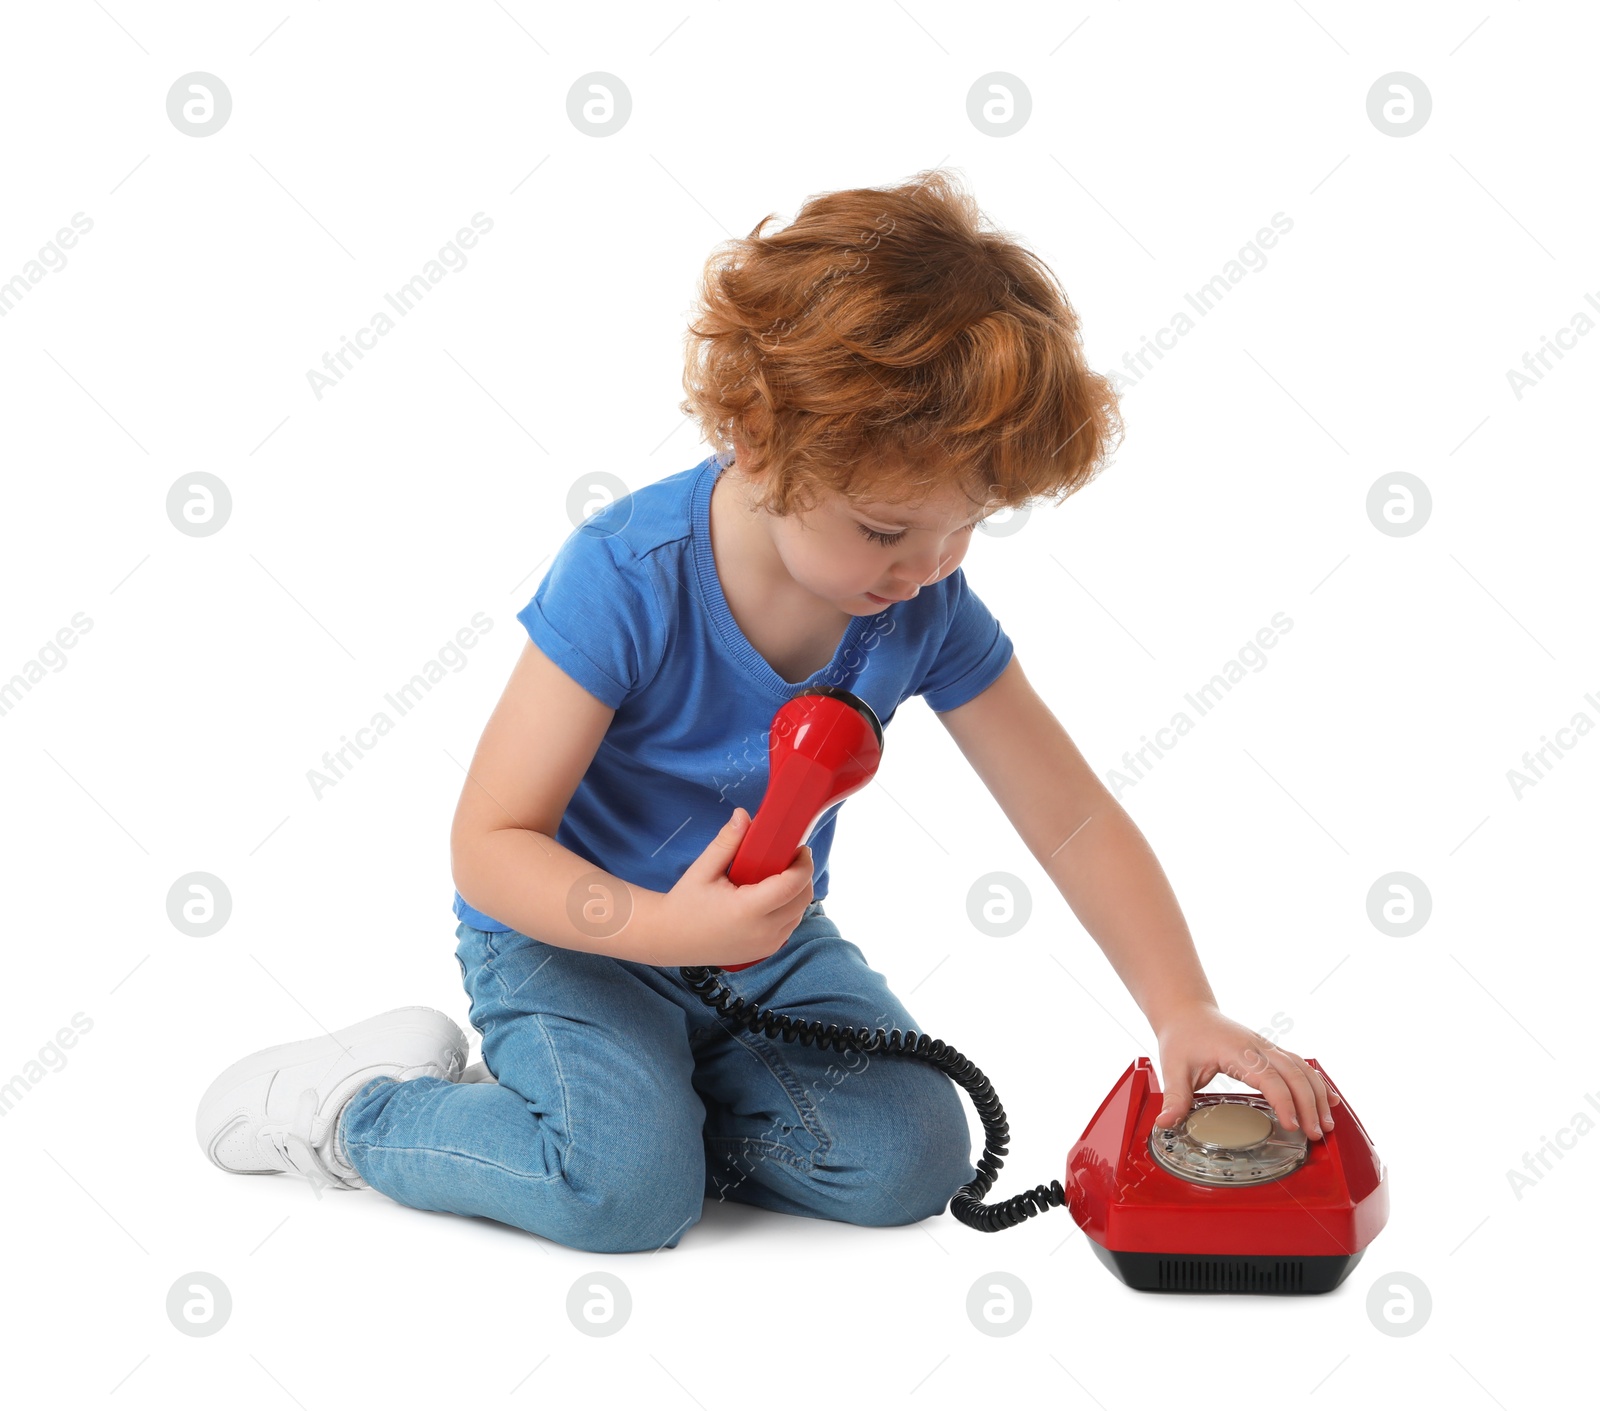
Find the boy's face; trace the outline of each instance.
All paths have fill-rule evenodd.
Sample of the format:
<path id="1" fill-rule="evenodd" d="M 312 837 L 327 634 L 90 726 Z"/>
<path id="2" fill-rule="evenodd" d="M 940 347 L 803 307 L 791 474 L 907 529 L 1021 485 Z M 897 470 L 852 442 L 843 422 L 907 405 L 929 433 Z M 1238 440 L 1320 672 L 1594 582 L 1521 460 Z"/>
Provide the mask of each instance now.
<path id="1" fill-rule="evenodd" d="M 808 591 L 856 616 L 877 614 L 891 602 L 905 600 L 955 571 L 962 561 L 976 525 L 988 512 L 958 487 L 908 505 L 873 499 L 857 503 L 827 490 L 816 507 L 807 514 L 768 518 L 768 526 L 775 548 L 791 578 Z"/>

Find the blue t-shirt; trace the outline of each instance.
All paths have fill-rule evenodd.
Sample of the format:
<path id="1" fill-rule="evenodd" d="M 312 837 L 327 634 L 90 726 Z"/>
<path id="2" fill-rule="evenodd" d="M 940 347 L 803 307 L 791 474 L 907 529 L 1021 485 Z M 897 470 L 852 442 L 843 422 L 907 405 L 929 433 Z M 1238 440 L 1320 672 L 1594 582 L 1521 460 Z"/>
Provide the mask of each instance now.
<path id="1" fill-rule="evenodd" d="M 805 687 L 830 684 L 867 700 L 886 729 L 903 700 L 919 694 L 935 712 L 952 711 L 996 680 L 1012 656 L 1012 642 L 957 570 L 909 600 L 851 620 L 829 664 L 801 683 L 786 682 L 745 638 L 724 597 L 712 552 L 709 511 L 712 488 L 723 467 L 715 457 L 642 487 L 592 515 L 568 535 L 520 620 L 544 655 L 616 713 L 554 836 L 561 845 L 632 885 L 668 892 L 738 807 L 757 813 L 769 775 L 768 739 L 775 712 Z M 825 811 L 811 836 L 814 898 L 827 896 L 836 817 L 845 800 Z M 457 891 L 454 914 L 478 930 L 511 929 L 467 904 Z"/>

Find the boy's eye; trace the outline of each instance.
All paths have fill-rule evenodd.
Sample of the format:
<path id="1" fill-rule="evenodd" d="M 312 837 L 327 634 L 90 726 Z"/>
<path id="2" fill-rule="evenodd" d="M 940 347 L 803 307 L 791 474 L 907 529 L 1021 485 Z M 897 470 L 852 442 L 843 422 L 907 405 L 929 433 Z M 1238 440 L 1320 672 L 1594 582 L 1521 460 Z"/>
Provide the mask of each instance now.
<path id="1" fill-rule="evenodd" d="M 857 520 L 858 527 L 865 536 L 875 542 L 886 545 L 892 545 L 904 537 L 907 531 L 903 530 L 890 534 L 874 530 Z M 975 521 L 963 527 L 962 533 L 975 529 L 978 521 Z"/>
<path id="2" fill-rule="evenodd" d="M 867 538 L 875 542 L 886 545 L 891 545 L 902 539 L 907 531 L 903 530 L 892 534 L 888 534 L 873 530 L 866 525 L 858 522 L 858 527 Z"/>

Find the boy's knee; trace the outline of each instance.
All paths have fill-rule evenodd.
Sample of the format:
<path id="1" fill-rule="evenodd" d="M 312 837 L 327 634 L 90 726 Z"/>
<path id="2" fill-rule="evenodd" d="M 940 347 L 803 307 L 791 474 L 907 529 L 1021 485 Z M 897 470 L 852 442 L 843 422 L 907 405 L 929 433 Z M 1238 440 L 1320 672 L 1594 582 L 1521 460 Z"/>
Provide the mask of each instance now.
<path id="1" fill-rule="evenodd" d="M 571 1214 L 571 1239 L 562 1241 L 594 1253 L 650 1252 L 676 1246 L 686 1232 L 702 1218 L 705 1176 L 703 1150 L 697 1146 L 674 1159 L 659 1149 L 649 1165 L 604 1154 L 570 1162 L 567 1172 Z"/>
<path id="2" fill-rule="evenodd" d="M 644 1209 L 636 1205 L 623 1205 L 604 1202 L 591 1208 L 561 1242 L 575 1248 L 594 1253 L 648 1253 L 676 1247 L 686 1232 L 701 1220 L 702 1208 L 698 1202 L 693 1208 L 669 1205 Z"/>
<path id="3" fill-rule="evenodd" d="M 822 1156 L 817 1165 L 842 1173 L 853 1170 L 854 1174 L 836 1188 L 835 1209 L 827 1214 L 859 1225 L 892 1226 L 914 1223 L 942 1213 L 953 1195 L 978 1174 L 970 1159 L 972 1141 L 959 1091 L 947 1076 L 928 1071 L 927 1099 L 912 1109 L 918 1114 L 907 1135 L 889 1143 L 863 1142 L 866 1152 L 841 1150 Z"/>
<path id="4" fill-rule="evenodd" d="M 896 1226 L 914 1223 L 943 1213 L 956 1190 L 974 1178 L 977 1172 L 968 1158 L 964 1132 L 961 1145 L 951 1142 L 939 1148 L 925 1150 L 920 1160 L 889 1161 L 881 1170 L 871 1172 L 859 1194 L 859 1205 L 848 1217 L 853 1223 L 877 1226 Z"/>

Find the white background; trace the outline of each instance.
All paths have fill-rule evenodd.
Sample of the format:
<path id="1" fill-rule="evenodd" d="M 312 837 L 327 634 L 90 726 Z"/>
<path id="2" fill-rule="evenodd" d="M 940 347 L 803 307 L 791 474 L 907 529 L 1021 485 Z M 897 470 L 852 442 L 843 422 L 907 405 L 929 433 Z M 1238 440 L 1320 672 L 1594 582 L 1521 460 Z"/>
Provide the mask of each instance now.
<path id="1" fill-rule="evenodd" d="M 1593 80 L 1600 26 L 1582 5 L 967 6 L 951 4 L 204 7 L 109 4 L 8 10 L 2 282 L 83 211 L 94 228 L 0 320 L 6 411 L 0 680 L 22 670 L 81 611 L 94 626 L 0 722 L 9 936 L 0 1080 L 18 1072 L 77 1013 L 93 1027 L 0 1121 L 6 1188 L 5 1382 L 64 1405 L 172 1406 L 616 1400 L 722 1408 L 762 1400 L 1140 1407 L 1205 1366 L 1285 1405 L 1549 1405 L 1588 1347 L 1600 1135 L 1586 1131 L 1520 1200 L 1506 1175 L 1600 1094 L 1592 1043 L 1596 735 L 1589 734 L 1518 800 L 1506 772 L 1600 694 L 1593 616 L 1596 337 L 1585 338 L 1518 400 L 1505 374 L 1599 293 Z M 1281 211 L 1294 230 L 1123 399 L 1127 440 L 1098 482 L 1005 540 L 977 537 L 965 565 L 1042 694 L 1103 777 L 1280 611 L 1294 621 L 1267 661 L 1122 798 L 1166 866 L 1224 1010 L 1324 1065 L 1374 1137 L 1392 1185 L 1393 1218 L 1342 1289 L 1317 1299 L 1141 1295 L 1114 1281 L 1061 1210 L 989 1237 L 945 1217 L 877 1230 L 713 1204 L 676 1251 L 598 1257 L 486 1222 L 411 1211 L 371 1192 L 316 1199 L 300 1180 L 227 1178 L 195 1147 L 194 1102 L 218 1069 L 245 1052 L 417 1002 L 464 1019 L 446 839 L 464 767 L 525 637 L 515 619 L 565 534 L 568 491 L 594 470 L 642 486 L 707 454 L 679 410 L 683 323 L 712 246 L 825 190 L 896 183 L 942 163 L 1057 273 L 1081 316 L 1091 365 L 1109 373 Z M 828 910 L 934 1033 L 993 1078 L 1014 1132 L 995 1198 L 1053 1178 L 1101 1097 L 1154 1040 L 1136 1006 L 922 702 L 899 712 L 880 775 L 841 817 Z M 480 611 L 494 624 L 467 662 L 319 802 L 306 774 Z M 320 401 L 305 376 L 480 210 L 495 225 L 450 277 Z M 596 1268 L 626 1281 L 634 1312 L 618 1336 L 585 1338 L 566 1319 L 567 1289 Z M 164 1312 L 173 1280 L 198 1269 L 227 1283 L 234 1313 L 214 1337 L 180 1337 Z M 1021 934 L 995 941 L 967 921 L 967 888 L 991 870 L 1023 879 L 1034 911 Z M 194 940 L 167 921 L 168 888 L 194 870 L 224 879 L 234 912 L 219 934 Z M 982 1337 L 966 1317 L 967 1289 L 995 1269 L 1028 1285 L 1032 1318 L 1011 1337 Z M 197 69 L 228 85 L 233 115 L 212 137 L 187 137 L 166 116 L 168 88 Z M 596 69 L 625 82 L 634 110 L 615 136 L 586 136 L 567 117 L 567 90 Z M 1380 133 L 1365 108 L 1374 81 L 1398 69 L 1427 84 L 1433 115 L 1412 137 Z M 1366 1314 L 1368 1291 L 1392 1270 L 1423 1282 L 1434 1311 L 1413 1336 L 1385 1337 Z M 1033 115 L 1014 136 L 989 136 L 967 117 L 968 89 L 995 70 L 1027 85 Z M 1433 513 L 1419 533 L 1387 536 L 1367 516 L 1368 489 L 1400 470 L 1428 485 Z M 169 487 L 204 470 L 232 492 L 225 530 L 192 539 L 166 518 Z M 1425 882 L 1433 914 L 1406 939 L 1369 922 L 1367 891 L 1394 870 Z"/>

